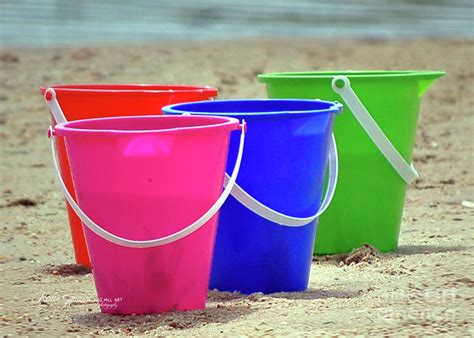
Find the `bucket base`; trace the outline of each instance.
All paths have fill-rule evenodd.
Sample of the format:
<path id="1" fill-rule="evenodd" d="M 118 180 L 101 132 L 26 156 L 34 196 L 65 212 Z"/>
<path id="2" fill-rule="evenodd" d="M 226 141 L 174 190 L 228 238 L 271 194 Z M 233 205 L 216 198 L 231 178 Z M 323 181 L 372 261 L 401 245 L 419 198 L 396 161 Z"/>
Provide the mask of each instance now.
<path id="1" fill-rule="evenodd" d="M 236 291 L 244 294 L 260 293 L 269 294 L 280 292 L 299 292 L 307 289 L 312 262 L 316 225 L 316 221 L 301 227 L 285 227 L 266 220 L 249 210 L 234 198 L 230 197 L 226 202 L 225 208 L 221 209 L 219 226 L 217 234 L 213 263 L 210 281 L 210 289 L 232 292 Z"/>
<path id="2" fill-rule="evenodd" d="M 298 288 L 288 288 L 276 289 L 274 288 L 270 289 L 262 287 L 263 288 L 242 289 L 240 284 L 237 288 L 235 287 L 227 287 L 229 288 L 224 287 L 214 288 L 211 284 L 210 289 L 211 290 L 215 290 L 221 292 L 238 292 L 245 295 L 249 295 L 257 293 L 262 293 L 267 295 L 272 294 L 284 292 L 303 292 L 307 290 L 307 286 L 302 287 Z"/>

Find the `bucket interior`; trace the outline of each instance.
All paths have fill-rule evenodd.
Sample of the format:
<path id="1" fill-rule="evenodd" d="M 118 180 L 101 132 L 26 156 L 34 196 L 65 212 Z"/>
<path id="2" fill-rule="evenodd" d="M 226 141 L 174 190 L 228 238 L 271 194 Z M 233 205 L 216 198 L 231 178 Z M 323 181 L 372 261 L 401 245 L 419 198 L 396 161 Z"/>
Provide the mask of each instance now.
<path id="1" fill-rule="evenodd" d="M 182 113 L 222 115 L 254 115 L 277 114 L 304 113 L 339 113 L 340 107 L 333 102 L 316 100 L 271 100 L 263 99 L 261 100 L 234 100 L 212 101 L 179 104 L 162 109 L 167 113 Z"/>
<path id="2" fill-rule="evenodd" d="M 445 75 L 445 73 L 440 71 L 420 71 L 406 70 L 400 71 L 396 70 L 380 70 L 358 71 L 352 71 L 320 71 L 292 72 L 270 73 L 258 75 L 258 79 L 262 81 L 273 79 L 291 79 L 314 78 L 331 78 L 335 76 L 346 76 L 350 78 L 377 78 L 394 77 L 398 78 L 403 77 L 411 77 L 427 79 L 435 79 L 441 76 Z"/>
<path id="3" fill-rule="evenodd" d="M 63 85 L 52 85 L 51 87 L 56 90 L 65 91 L 84 91 L 88 92 L 93 91 L 110 92 L 114 92 L 121 91 L 119 92 L 134 91 L 152 91 L 157 92 L 161 91 L 165 92 L 174 91 L 215 91 L 217 94 L 217 89 L 211 87 L 203 86 L 177 85 L 169 85 L 147 84 L 67 84 Z M 42 94 L 48 87 L 41 87 Z"/>

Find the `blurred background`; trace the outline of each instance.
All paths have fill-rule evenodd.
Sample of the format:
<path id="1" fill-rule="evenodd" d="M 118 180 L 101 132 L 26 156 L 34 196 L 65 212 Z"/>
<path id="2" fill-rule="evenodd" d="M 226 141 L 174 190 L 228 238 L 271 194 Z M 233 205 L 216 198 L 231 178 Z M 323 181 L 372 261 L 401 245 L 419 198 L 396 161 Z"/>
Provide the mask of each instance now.
<path id="1" fill-rule="evenodd" d="M 207 40 L 223 40 L 241 38 L 272 37 L 324 38 L 343 37 L 364 37 L 397 39 L 411 37 L 472 37 L 474 33 L 474 0 L 367 0 L 353 1 L 331 0 L 322 1 L 310 0 L 281 1 L 277 0 L 133 0 L 0 0 L 0 47 L 96 44 L 139 43 L 152 41 Z"/>

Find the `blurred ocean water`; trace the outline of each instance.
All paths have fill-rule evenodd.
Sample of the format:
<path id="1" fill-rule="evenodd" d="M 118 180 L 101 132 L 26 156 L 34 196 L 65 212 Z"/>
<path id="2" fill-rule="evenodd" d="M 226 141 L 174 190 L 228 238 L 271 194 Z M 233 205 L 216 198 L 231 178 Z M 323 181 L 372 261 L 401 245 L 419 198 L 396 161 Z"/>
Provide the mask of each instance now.
<path id="1" fill-rule="evenodd" d="M 420 36 L 431 37 L 474 37 L 474 0 L 369 0 L 353 1 L 329 0 L 325 1 L 307 0 L 201 0 L 0 0 L 0 47 L 15 46 L 37 46 L 118 43 L 139 43 L 149 41 L 190 40 L 214 40 L 274 36 L 302 38 L 307 37 L 331 38 L 346 37 L 401 38 Z"/>

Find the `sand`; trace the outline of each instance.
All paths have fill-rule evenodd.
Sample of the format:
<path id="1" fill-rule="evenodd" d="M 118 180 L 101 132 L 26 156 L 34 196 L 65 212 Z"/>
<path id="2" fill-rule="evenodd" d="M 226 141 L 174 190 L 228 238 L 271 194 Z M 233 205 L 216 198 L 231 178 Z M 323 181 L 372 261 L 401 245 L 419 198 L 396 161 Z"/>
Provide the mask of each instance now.
<path id="1" fill-rule="evenodd" d="M 1 274 L 0 297 L 0 334 L 85 334 L 224 335 L 345 334 L 474 334 L 473 318 L 474 288 L 474 209 L 473 162 L 474 41 L 433 39 L 404 41 L 363 40 L 334 42 L 321 40 L 290 41 L 268 40 L 191 44 L 43 49 L 3 49 L 0 55 L 0 264 Z M 37 89 L 42 84 L 79 82 L 207 84 L 219 87 L 222 98 L 265 97 L 264 86 L 255 82 L 255 76 L 261 72 L 323 69 L 427 69 L 447 71 L 448 75 L 436 82 L 423 99 L 414 155 L 414 162 L 422 176 L 408 191 L 398 251 L 390 254 L 361 255 L 362 259 L 337 256 L 316 258 L 313 264 L 309 289 L 303 293 L 257 294 L 248 296 L 210 291 L 207 309 L 193 312 L 127 317 L 102 315 L 98 310 L 92 276 L 88 271 L 68 264 L 74 263 L 63 199 L 54 180 L 46 131 L 50 119 Z"/>

